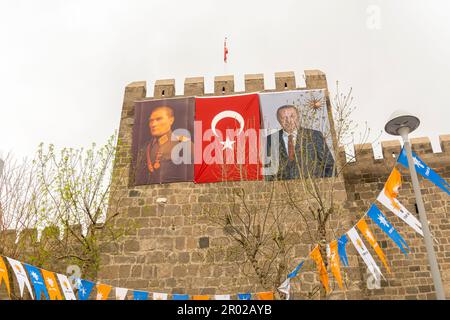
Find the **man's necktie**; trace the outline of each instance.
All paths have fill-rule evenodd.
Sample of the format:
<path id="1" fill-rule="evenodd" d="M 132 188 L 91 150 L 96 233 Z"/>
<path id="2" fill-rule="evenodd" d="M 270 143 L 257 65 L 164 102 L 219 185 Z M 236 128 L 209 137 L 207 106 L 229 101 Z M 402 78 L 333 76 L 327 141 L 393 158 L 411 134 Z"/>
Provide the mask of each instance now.
<path id="1" fill-rule="evenodd" d="M 292 134 L 290 135 L 288 135 L 288 154 L 289 160 L 294 160 L 295 157 L 294 152 L 294 138 Z"/>

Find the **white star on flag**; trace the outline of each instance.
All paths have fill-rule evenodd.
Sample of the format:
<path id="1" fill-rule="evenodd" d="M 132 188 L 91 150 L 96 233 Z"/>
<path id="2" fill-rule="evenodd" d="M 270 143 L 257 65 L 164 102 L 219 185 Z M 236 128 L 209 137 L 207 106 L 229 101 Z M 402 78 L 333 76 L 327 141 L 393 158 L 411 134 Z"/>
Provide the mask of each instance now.
<path id="1" fill-rule="evenodd" d="M 378 215 L 378 219 L 380 223 L 387 227 L 389 227 L 389 224 L 385 218 L 386 217 L 384 217 L 380 215 Z"/>
<path id="2" fill-rule="evenodd" d="M 233 145 L 235 142 L 236 141 L 232 141 L 227 137 L 225 141 L 220 141 L 220 142 L 223 146 L 222 150 L 228 149 L 233 150 Z"/>

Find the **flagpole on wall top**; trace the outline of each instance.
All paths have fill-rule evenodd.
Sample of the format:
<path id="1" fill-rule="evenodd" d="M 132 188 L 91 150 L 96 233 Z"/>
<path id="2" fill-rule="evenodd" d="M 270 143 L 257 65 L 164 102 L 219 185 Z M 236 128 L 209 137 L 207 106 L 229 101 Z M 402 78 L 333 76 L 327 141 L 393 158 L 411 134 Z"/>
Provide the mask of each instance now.
<path id="1" fill-rule="evenodd" d="M 408 134 L 414 131 L 419 126 L 420 122 L 420 119 L 404 111 L 396 111 L 391 116 L 385 127 L 386 132 L 393 135 L 400 135 L 402 138 L 404 143 L 404 147 L 406 151 L 411 178 L 413 188 L 419 213 L 419 217 L 422 227 L 427 255 L 430 266 L 431 273 L 436 293 L 437 300 L 445 300 L 445 293 L 443 287 L 436 255 L 434 250 L 432 237 L 430 232 L 419 183 L 412 154 L 410 142 L 408 136 Z"/>

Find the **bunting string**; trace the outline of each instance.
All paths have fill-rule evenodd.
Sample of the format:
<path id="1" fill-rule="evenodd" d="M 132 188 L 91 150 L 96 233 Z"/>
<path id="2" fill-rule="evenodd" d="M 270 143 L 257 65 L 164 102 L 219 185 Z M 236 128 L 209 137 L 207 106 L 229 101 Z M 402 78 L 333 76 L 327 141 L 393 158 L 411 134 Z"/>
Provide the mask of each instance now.
<path id="1" fill-rule="evenodd" d="M 365 219 L 369 217 L 399 248 L 405 255 L 409 255 L 410 249 L 406 242 L 374 202 L 369 209 L 358 221 L 354 226 L 336 240 L 331 241 L 327 246 L 327 252 L 330 263 L 330 269 L 337 282 L 339 287 L 343 290 L 342 281 L 340 270 L 340 263 L 344 266 L 349 266 L 346 248 L 349 238 L 352 243 L 374 277 L 379 280 L 383 275 L 381 271 L 356 230 L 356 228 L 362 233 L 364 237 L 369 243 L 386 269 L 388 273 L 392 273 L 384 253 L 376 240 Z M 403 148 L 391 173 L 376 200 L 411 227 L 419 235 L 423 236 L 422 227 L 420 221 L 400 203 L 397 198 L 402 184 L 401 174 L 396 166 L 401 165 L 408 169 L 408 163 L 405 149 Z M 416 170 L 421 176 L 429 180 L 449 195 L 450 195 L 450 185 L 424 162 L 413 152 L 412 154 Z M 322 258 L 317 245 L 308 256 L 313 259 L 318 267 L 319 276 L 326 292 L 329 292 L 328 278 L 324 273 L 323 267 L 321 265 Z M 297 275 L 300 268 L 296 267 L 294 277 L 292 272 L 277 290 L 286 294 L 286 299 L 289 299 L 290 293 L 290 280 Z M 299 265 L 300 267 L 305 263 L 304 259 Z"/>

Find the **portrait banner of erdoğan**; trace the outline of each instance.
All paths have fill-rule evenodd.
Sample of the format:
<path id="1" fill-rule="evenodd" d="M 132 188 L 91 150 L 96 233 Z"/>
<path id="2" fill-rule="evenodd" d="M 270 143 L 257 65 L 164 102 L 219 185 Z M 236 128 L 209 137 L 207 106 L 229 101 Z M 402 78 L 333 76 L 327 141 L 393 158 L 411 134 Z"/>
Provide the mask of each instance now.
<path id="1" fill-rule="evenodd" d="M 194 169 L 193 162 L 193 153 L 195 100 L 192 96 L 185 98 L 178 98 L 142 101 L 135 102 L 135 116 L 133 130 L 132 150 L 133 156 L 134 185 L 143 185 L 176 182 L 192 181 Z"/>
<path id="2" fill-rule="evenodd" d="M 195 128 L 196 141 L 195 150 L 194 183 L 249 180 L 261 180 L 261 164 L 259 152 L 260 111 L 258 94 L 243 94 L 234 96 L 214 97 L 196 97 Z"/>
<path id="3" fill-rule="evenodd" d="M 334 175 L 334 153 L 326 100 L 325 90 L 294 90 L 286 92 L 260 93 L 261 114 L 264 131 L 261 148 L 265 148 L 264 164 L 271 171 L 264 174 L 266 178 L 284 180 L 293 179 L 307 176 L 328 177 Z"/>

